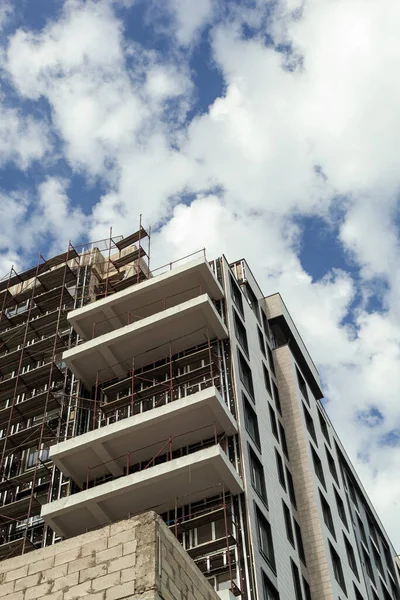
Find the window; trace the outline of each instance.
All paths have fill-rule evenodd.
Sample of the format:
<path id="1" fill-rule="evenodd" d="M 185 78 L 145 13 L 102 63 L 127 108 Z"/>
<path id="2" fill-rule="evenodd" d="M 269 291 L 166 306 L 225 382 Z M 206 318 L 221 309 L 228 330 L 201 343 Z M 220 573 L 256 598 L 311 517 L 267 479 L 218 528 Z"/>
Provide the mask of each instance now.
<path id="1" fill-rule="evenodd" d="M 292 475 L 288 468 L 286 466 L 286 476 L 288 488 L 289 497 L 291 502 L 293 506 L 297 509 L 297 505 L 296 501 L 295 492 Z"/>
<path id="2" fill-rule="evenodd" d="M 258 535 L 260 551 L 262 555 L 269 565 L 275 572 L 275 561 L 271 528 L 269 523 L 261 512 L 257 507 L 256 510 L 257 521 L 258 531 Z"/>
<path id="3" fill-rule="evenodd" d="M 267 504 L 267 499 L 265 481 L 263 468 L 261 463 L 255 454 L 249 446 L 249 448 L 251 475 L 252 486 L 263 501 Z"/>
<path id="4" fill-rule="evenodd" d="M 326 488 L 325 481 L 322 464 L 317 454 L 312 446 L 310 445 L 313 463 L 315 472 L 318 478 L 326 490 Z"/>
<path id="5" fill-rule="evenodd" d="M 254 390 L 252 377 L 251 370 L 241 352 L 238 349 L 239 369 L 241 382 L 242 382 L 245 388 L 252 398 L 254 399 Z"/>
<path id="6" fill-rule="evenodd" d="M 276 416 L 274 411 L 271 405 L 268 403 L 270 418 L 272 431 L 275 437 L 278 441 L 279 443 L 279 437 L 277 423 Z"/>
<path id="7" fill-rule="evenodd" d="M 400 599 L 399 598 L 399 594 L 398 589 L 396 585 L 393 580 L 389 577 L 390 586 L 393 598 L 396 600 Z"/>
<path id="8" fill-rule="evenodd" d="M 308 431 L 316 445 L 318 446 L 318 444 L 315 429 L 313 420 L 309 412 L 303 403 L 303 408 L 305 420 Z"/>
<path id="9" fill-rule="evenodd" d="M 296 371 L 299 388 L 305 400 L 307 401 L 308 405 L 310 405 L 307 388 L 305 381 L 301 374 L 299 370 L 296 365 Z"/>
<path id="10" fill-rule="evenodd" d="M 382 580 L 381 581 L 381 589 L 383 593 L 384 600 L 392 600 L 392 598 L 385 586 Z"/>
<path id="11" fill-rule="evenodd" d="M 246 297 L 250 307 L 254 313 L 257 319 L 260 320 L 259 310 L 258 303 L 257 299 L 253 291 L 250 286 L 247 282 L 245 282 L 242 287 L 243 292 Z"/>
<path id="12" fill-rule="evenodd" d="M 295 564 L 291 558 L 291 565 L 292 575 L 295 593 L 295 596 L 296 600 L 302 600 L 302 594 L 300 578 L 299 571 L 298 567 Z"/>
<path id="13" fill-rule="evenodd" d="M 378 535 L 376 529 L 376 528 L 371 517 L 367 514 L 367 518 L 370 535 L 374 541 L 377 547 L 378 549 L 379 547 Z"/>
<path id="14" fill-rule="evenodd" d="M 289 456 L 288 451 L 286 438 L 285 431 L 283 426 L 279 421 L 279 430 L 281 441 L 282 448 L 285 455 L 288 460 L 289 460 Z"/>
<path id="15" fill-rule="evenodd" d="M 260 349 L 265 358 L 266 357 L 265 344 L 264 338 L 261 330 L 257 325 L 257 327 L 259 342 Z"/>
<path id="16" fill-rule="evenodd" d="M 263 572 L 264 594 L 264 600 L 279 600 L 279 594 L 278 592 L 264 572 Z"/>
<path id="17" fill-rule="evenodd" d="M 389 548 L 383 539 L 382 540 L 382 546 L 385 557 L 386 564 L 392 576 L 395 577 L 395 573 L 394 566 L 393 558 L 391 553 L 389 550 Z M 394 552 L 393 555 L 394 557 Z M 400 572 L 399 575 L 400 577 Z"/>
<path id="18" fill-rule="evenodd" d="M 358 515 L 357 516 L 357 522 L 361 540 L 366 545 L 364 546 L 368 547 L 366 535 L 363 523 L 362 522 Z"/>
<path id="19" fill-rule="evenodd" d="M 361 594 L 358 589 L 353 582 L 354 596 L 355 594 L 355 600 L 364 600 L 363 596 Z"/>
<path id="20" fill-rule="evenodd" d="M 305 566 L 306 562 L 304 548 L 300 526 L 296 520 L 294 518 L 294 524 L 295 534 L 299 556 L 302 561 Z"/>
<path id="21" fill-rule="evenodd" d="M 343 537 L 346 550 L 346 552 L 349 564 L 352 570 L 358 579 L 358 570 L 355 556 L 353 547 L 352 546 L 347 538 L 343 532 Z"/>
<path id="22" fill-rule="evenodd" d="M 292 523 L 290 510 L 289 509 L 285 502 L 282 499 L 282 503 L 285 525 L 287 538 L 294 548 L 295 545 L 294 540 L 294 536 Z"/>
<path id="23" fill-rule="evenodd" d="M 276 460 L 278 476 L 280 483 L 285 490 L 286 492 L 286 485 L 284 473 L 283 462 L 281 457 L 277 450 L 275 449 Z"/>
<path id="24" fill-rule="evenodd" d="M 335 497 L 338 513 L 343 523 L 346 527 L 348 530 L 348 525 L 347 520 L 344 503 L 336 490 L 334 486 L 333 486 Z"/>
<path id="25" fill-rule="evenodd" d="M 42 463 L 47 461 L 49 458 L 49 448 L 43 448 L 39 452 L 36 446 L 27 449 L 26 462 L 25 469 L 29 469 L 35 467 L 37 460 Z"/>
<path id="26" fill-rule="evenodd" d="M 349 490 L 350 496 L 354 504 L 358 507 L 358 503 L 357 496 L 354 485 L 353 484 L 348 476 L 347 477 L 348 488 Z"/>
<path id="27" fill-rule="evenodd" d="M 308 583 L 303 576 L 303 585 L 304 593 L 306 600 L 312 600 L 311 595 L 310 587 Z"/>
<path id="28" fill-rule="evenodd" d="M 243 304 L 243 297 L 241 291 L 238 286 L 233 276 L 231 274 L 230 276 L 230 282 L 232 297 L 235 304 L 242 316 L 244 315 Z"/>
<path id="29" fill-rule="evenodd" d="M 329 505 L 325 498 L 324 497 L 321 492 L 319 492 L 321 505 L 324 521 L 329 530 L 333 536 L 334 538 L 335 536 L 335 532 L 334 527 L 331 510 Z"/>
<path id="30" fill-rule="evenodd" d="M 329 446 L 331 446 L 327 423 L 326 423 L 325 419 L 321 413 L 319 409 L 318 412 L 318 413 L 321 430 Z"/>
<path id="31" fill-rule="evenodd" d="M 268 340 L 270 340 L 270 332 L 268 322 L 266 315 L 262 309 L 261 308 L 261 313 L 262 317 L 263 325 L 264 332 Z"/>
<path id="32" fill-rule="evenodd" d="M 369 577 L 374 584 L 375 580 L 372 566 L 370 558 L 368 554 L 365 550 L 366 549 L 362 549 L 362 554 L 366 570 Z"/>
<path id="33" fill-rule="evenodd" d="M 272 382 L 273 394 L 276 407 L 280 415 L 282 416 L 282 410 L 280 400 L 279 392 L 277 387 L 274 381 L 272 379 Z"/>
<path id="34" fill-rule="evenodd" d="M 346 587 L 341 562 L 339 557 L 329 541 L 330 554 L 335 578 L 346 595 Z"/>
<path id="35" fill-rule="evenodd" d="M 244 394 L 242 392 L 243 406 L 244 404 L 245 426 L 247 431 L 254 442 L 260 449 L 260 441 L 258 423 L 257 416 Z"/>
<path id="36" fill-rule="evenodd" d="M 247 356 L 249 356 L 246 330 L 238 314 L 234 310 L 234 319 L 235 331 L 236 337 Z"/>
<path id="37" fill-rule="evenodd" d="M 339 482 L 335 463 L 334 459 L 332 455 L 326 446 L 325 445 L 325 449 L 329 468 L 330 471 L 337 484 L 339 485 Z"/>
<path id="38" fill-rule="evenodd" d="M 272 398 L 272 393 L 270 377 L 268 370 L 264 364 L 265 363 L 262 363 L 264 376 L 265 386 L 271 398 Z"/>
<path id="39" fill-rule="evenodd" d="M 269 346 L 267 348 L 268 353 L 268 357 L 269 365 L 271 370 L 274 375 L 276 374 L 275 369 L 273 354 Z"/>
<path id="40" fill-rule="evenodd" d="M 375 564 L 378 570 L 383 577 L 384 579 L 385 577 L 382 562 L 379 552 L 375 549 L 377 548 L 372 547 Z"/>

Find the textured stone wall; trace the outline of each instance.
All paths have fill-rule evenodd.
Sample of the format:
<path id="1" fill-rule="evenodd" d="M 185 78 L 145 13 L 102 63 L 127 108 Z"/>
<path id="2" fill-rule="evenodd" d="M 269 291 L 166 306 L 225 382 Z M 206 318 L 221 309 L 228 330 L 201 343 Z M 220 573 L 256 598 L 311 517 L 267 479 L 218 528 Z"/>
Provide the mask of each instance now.
<path id="1" fill-rule="evenodd" d="M 45 548 L 0 562 L 0 600 L 7 600 L 77 600 L 84 597 L 90 600 L 220 600 L 217 595 L 171 532 L 153 511 L 124 520 Z"/>
<path id="2" fill-rule="evenodd" d="M 335 596 L 332 587 L 331 578 L 325 546 L 325 538 L 322 527 L 323 526 L 318 509 L 315 485 L 308 455 L 308 445 L 304 430 L 301 412 L 301 407 L 297 399 L 296 382 L 293 359 L 288 345 L 274 350 L 274 355 L 278 378 L 280 398 L 285 422 L 286 436 L 296 494 L 298 515 L 300 522 L 304 548 L 308 569 L 312 600 L 334 600 Z"/>

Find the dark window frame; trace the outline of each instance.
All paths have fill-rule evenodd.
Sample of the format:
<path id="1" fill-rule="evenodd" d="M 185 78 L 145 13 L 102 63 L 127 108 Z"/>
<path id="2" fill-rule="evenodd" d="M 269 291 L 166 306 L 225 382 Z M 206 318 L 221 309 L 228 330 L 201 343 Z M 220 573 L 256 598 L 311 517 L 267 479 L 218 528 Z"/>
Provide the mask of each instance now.
<path id="1" fill-rule="evenodd" d="M 296 368 L 296 372 L 298 384 L 298 386 L 303 397 L 306 401 L 308 405 L 309 406 L 310 406 L 310 402 L 306 382 L 297 365 L 294 367 Z"/>
<path id="2" fill-rule="evenodd" d="M 280 439 L 279 441 L 279 435 L 276 415 L 274 410 L 270 403 L 268 402 L 269 415 L 270 417 L 271 430 L 274 436 L 279 443 Z"/>
<path id="3" fill-rule="evenodd" d="M 264 363 L 263 361 L 262 364 L 264 379 L 265 386 L 268 393 L 272 400 L 272 395 L 271 378 L 268 369 Z"/>
<path id="4" fill-rule="evenodd" d="M 295 518 L 293 519 L 294 523 L 294 527 L 295 535 L 297 546 L 298 553 L 301 560 L 306 567 L 306 560 L 304 547 L 302 535 L 301 528 L 297 520 Z"/>
<path id="5" fill-rule="evenodd" d="M 257 414 L 249 400 L 248 400 L 246 395 L 242 391 L 242 398 L 243 406 L 245 421 L 245 427 L 247 432 L 259 451 L 261 452 L 261 446 Z"/>
<path id="6" fill-rule="evenodd" d="M 323 518 L 326 526 L 335 540 L 336 540 L 336 536 L 333 517 L 332 512 L 330 506 L 328 502 L 320 490 L 319 491 L 320 501 Z"/>
<path id="7" fill-rule="evenodd" d="M 261 555 L 270 567 L 275 574 L 276 572 L 276 565 L 272 532 L 271 525 L 262 512 L 259 507 L 255 504 L 256 518 L 259 549 Z"/>
<path id="8" fill-rule="evenodd" d="M 268 501 L 266 488 L 265 479 L 264 469 L 262 463 L 256 455 L 250 446 L 248 446 L 249 454 L 251 483 L 254 490 L 266 506 L 268 508 Z"/>
<path id="9" fill-rule="evenodd" d="M 285 525 L 285 529 L 287 538 L 291 545 L 295 548 L 295 540 L 292 519 L 291 512 L 289 508 L 282 498 L 282 506 Z"/>
<path id="10" fill-rule="evenodd" d="M 314 470 L 317 477 L 323 486 L 326 491 L 326 485 L 325 480 L 322 463 L 317 453 L 313 447 L 310 442 L 311 454 L 314 467 Z"/>
<path id="11" fill-rule="evenodd" d="M 299 569 L 292 559 L 290 559 L 291 565 L 291 569 L 293 582 L 295 594 L 295 599 L 298 600 L 303 600 L 303 599 L 300 576 Z"/>
<path id="12" fill-rule="evenodd" d="M 235 333 L 235 336 L 247 358 L 249 358 L 249 349 L 247 337 L 247 333 L 246 328 L 242 321 L 237 312 L 233 308 L 233 317 Z"/>
<path id="13" fill-rule="evenodd" d="M 239 372 L 240 380 L 252 400 L 255 401 L 254 388 L 253 379 L 251 369 L 242 353 L 239 348 L 237 350 L 238 354 Z"/>
<path id="14" fill-rule="evenodd" d="M 347 557 L 348 561 L 350 567 L 359 582 L 359 577 L 357 564 L 354 549 L 344 532 L 342 532 Z"/>
<path id="15" fill-rule="evenodd" d="M 302 403 L 303 411 L 307 430 L 315 444 L 318 448 L 318 442 L 314 423 L 313 419 L 311 415 L 311 414 L 307 408 L 304 403 Z"/>
<path id="16" fill-rule="evenodd" d="M 243 295 L 241 290 L 234 276 L 230 272 L 230 280 L 231 296 L 235 305 L 239 312 L 242 316 L 244 318 Z"/>
<path id="17" fill-rule="evenodd" d="M 334 573 L 335 578 L 338 583 L 345 594 L 347 595 L 346 583 L 340 558 L 338 554 L 331 543 L 328 541 L 330 552 L 332 565 Z"/>
<path id="18" fill-rule="evenodd" d="M 257 328 L 259 343 L 260 349 L 264 357 L 266 358 L 266 353 L 264 336 L 262 332 L 260 327 L 257 324 Z"/>
<path id="19" fill-rule="evenodd" d="M 283 461 L 281 456 L 276 447 L 275 450 L 275 454 L 277 470 L 278 475 L 278 479 L 282 487 L 285 491 L 286 492 L 287 491 Z"/>

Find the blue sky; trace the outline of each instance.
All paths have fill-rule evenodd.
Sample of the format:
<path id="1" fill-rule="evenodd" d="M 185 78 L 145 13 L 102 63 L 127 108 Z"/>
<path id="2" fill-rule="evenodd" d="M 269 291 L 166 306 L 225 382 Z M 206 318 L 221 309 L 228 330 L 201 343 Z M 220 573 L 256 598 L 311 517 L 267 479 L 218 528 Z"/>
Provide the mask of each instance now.
<path id="1" fill-rule="evenodd" d="M 400 491 L 398 438 L 400 411 L 398 406 L 400 354 L 399 193 L 400 90 L 395 77 L 400 64 L 398 40 L 400 8 L 396 0 L 366 3 L 361 0 L 284 0 L 268 1 L 176 0 L 4 0 L 0 7 L 0 270 L 5 276 L 12 263 L 21 268 L 34 262 L 40 250 L 45 255 L 65 248 L 69 239 L 76 243 L 107 237 L 111 225 L 115 234 L 126 234 L 137 227 L 139 213 L 153 229 L 153 267 L 205 246 L 210 258 L 224 252 L 231 261 L 245 255 L 266 294 L 280 290 L 319 368 L 325 384 L 327 409 L 387 527 L 397 536 Z"/>

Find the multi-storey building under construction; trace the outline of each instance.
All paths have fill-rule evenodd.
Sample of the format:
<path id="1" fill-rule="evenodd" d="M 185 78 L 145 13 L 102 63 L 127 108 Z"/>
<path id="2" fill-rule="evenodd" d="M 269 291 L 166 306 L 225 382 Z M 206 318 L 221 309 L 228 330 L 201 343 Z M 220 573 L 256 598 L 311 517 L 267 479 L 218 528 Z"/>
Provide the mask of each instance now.
<path id="1" fill-rule="evenodd" d="M 301 600 L 339 599 L 399 599 L 399 576 L 393 548 L 322 406 L 321 379 L 279 294 L 264 297 L 244 259 L 229 265 L 224 256 L 209 262 L 204 251 L 151 271 L 149 235 L 141 224 L 138 231 L 127 237 L 114 237 L 82 247 L 69 246 L 66 252 L 47 261 L 41 256 L 36 266 L 22 273 L 12 272 L 0 282 L 0 559 L 21 554 L 147 510 L 159 513 L 222 598 Z"/>

